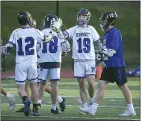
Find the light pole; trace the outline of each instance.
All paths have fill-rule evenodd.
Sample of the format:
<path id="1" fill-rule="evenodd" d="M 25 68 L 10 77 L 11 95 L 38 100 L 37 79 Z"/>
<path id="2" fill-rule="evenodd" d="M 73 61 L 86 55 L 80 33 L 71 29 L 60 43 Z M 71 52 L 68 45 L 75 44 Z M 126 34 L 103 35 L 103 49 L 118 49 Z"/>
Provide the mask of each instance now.
<path id="1" fill-rule="evenodd" d="M 59 1 L 56 1 L 56 14 L 59 18 Z"/>

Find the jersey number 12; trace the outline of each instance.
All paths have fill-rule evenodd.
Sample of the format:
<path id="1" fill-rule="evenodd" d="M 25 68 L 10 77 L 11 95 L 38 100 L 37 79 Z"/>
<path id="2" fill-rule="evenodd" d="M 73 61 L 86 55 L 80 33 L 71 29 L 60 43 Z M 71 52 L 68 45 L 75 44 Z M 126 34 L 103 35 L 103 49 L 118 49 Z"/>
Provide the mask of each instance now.
<path id="1" fill-rule="evenodd" d="M 18 55 L 34 55 L 34 48 L 33 48 L 34 47 L 34 38 L 33 37 L 27 37 L 25 38 L 25 42 L 24 43 L 26 44 L 25 46 L 25 48 L 23 47 L 23 42 L 24 40 L 22 40 L 22 38 L 20 38 L 17 40 L 17 44 L 18 44 Z M 27 43 L 27 44 L 26 43 Z"/>

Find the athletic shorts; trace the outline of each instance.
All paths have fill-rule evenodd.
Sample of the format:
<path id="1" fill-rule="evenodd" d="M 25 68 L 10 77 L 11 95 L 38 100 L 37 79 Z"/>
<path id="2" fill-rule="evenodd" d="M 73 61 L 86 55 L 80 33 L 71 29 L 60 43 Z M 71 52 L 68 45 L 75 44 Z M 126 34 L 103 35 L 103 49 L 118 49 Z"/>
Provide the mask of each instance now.
<path id="1" fill-rule="evenodd" d="M 127 83 L 127 79 L 125 71 L 125 67 L 105 67 L 103 70 L 100 80 L 102 80 L 107 81 L 112 83 L 116 82 L 117 85 L 121 86 L 126 83 Z"/>
<path id="2" fill-rule="evenodd" d="M 60 68 L 58 68 L 46 69 L 40 68 L 39 77 L 38 75 L 38 79 L 39 83 L 41 81 L 47 81 L 47 79 L 50 79 L 50 81 L 59 81 L 60 79 Z"/>
<path id="3" fill-rule="evenodd" d="M 37 63 L 18 63 L 17 65 L 16 63 L 15 72 L 15 78 L 16 84 L 25 84 L 25 81 L 28 80 L 29 80 L 30 83 L 36 83 L 37 81 L 38 74 L 37 73 Z"/>
<path id="4" fill-rule="evenodd" d="M 95 75 L 96 73 L 96 65 L 94 60 L 77 60 L 79 61 L 74 60 L 74 77 L 77 78 L 84 78 L 90 75 Z"/>

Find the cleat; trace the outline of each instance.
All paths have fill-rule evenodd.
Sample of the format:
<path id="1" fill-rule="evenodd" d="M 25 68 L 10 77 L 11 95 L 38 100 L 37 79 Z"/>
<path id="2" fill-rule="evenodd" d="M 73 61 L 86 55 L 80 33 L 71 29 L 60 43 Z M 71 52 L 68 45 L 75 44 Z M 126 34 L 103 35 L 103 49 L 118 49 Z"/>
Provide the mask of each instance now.
<path id="1" fill-rule="evenodd" d="M 64 100 L 60 103 L 59 104 L 61 111 L 62 113 L 66 108 L 66 99 L 63 97 L 62 99 Z"/>
<path id="2" fill-rule="evenodd" d="M 40 116 L 38 112 L 34 112 L 33 115 L 34 116 Z"/>
<path id="3" fill-rule="evenodd" d="M 80 107 L 80 111 L 84 113 L 87 113 L 89 110 L 89 106 L 85 106 L 87 107 Z"/>
<path id="4" fill-rule="evenodd" d="M 14 111 L 15 107 L 15 100 L 13 95 L 12 94 L 8 94 L 10 95 L 7 97 L 9 105 L 9 109 L 10 111 Z"/>
<path id="5" fill-rule="evenodd" d="M 15 112 L 24 112 L 24 107 L 21 108 Z"/>
<path id="6" fill-rule="evenodd" d="M 24 115 L 27 116 L 29 115 L 31 110 L 30 111 L 30 106 L 31 102 L 28 100 L 26 100 L 25 103 L 24 111 Z"/>
<path id="7" fill-rule="evenodd" d="M 51 109 L 51 113 L 56 114 L 60 114 L 61 113 L 58 109 L 57 107 L 56 110 Z"/>
<path id="8" fill-rule="evenodd" d="M 83 108 L 81 106 L 80 111 L 81 111 L 85 113 L 92 114 L 90 115 L 95 115 L 95 114 L 97 110 L 97 109 L 94 104 L 91 105 L 87 104 L 89 105 Z"/>
<path id="9" fill-rule="evenodd" d="M 123 114 L 119 114 L 119 116 L 126 116 L 124 117 L 129 116 L 136 116 L 136 113 L 134 109 L 129 109 L 127 108 Z"/>

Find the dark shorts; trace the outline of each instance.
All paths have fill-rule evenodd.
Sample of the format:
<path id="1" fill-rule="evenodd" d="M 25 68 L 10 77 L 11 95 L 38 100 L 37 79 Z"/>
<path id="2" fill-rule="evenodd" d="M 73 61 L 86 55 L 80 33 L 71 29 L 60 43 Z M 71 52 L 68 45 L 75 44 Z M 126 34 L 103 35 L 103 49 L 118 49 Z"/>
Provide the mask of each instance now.
<path id="1" fill-rule="evenodd" d="M 127 79 L 125 71 L 125 67 L 105 67 L 103 70 L 100 80 L 102 80 L 107 81 L 112 83 L 116 82 L 117 85 L 121 86 L 126 83 L 127 83 Z"/>

